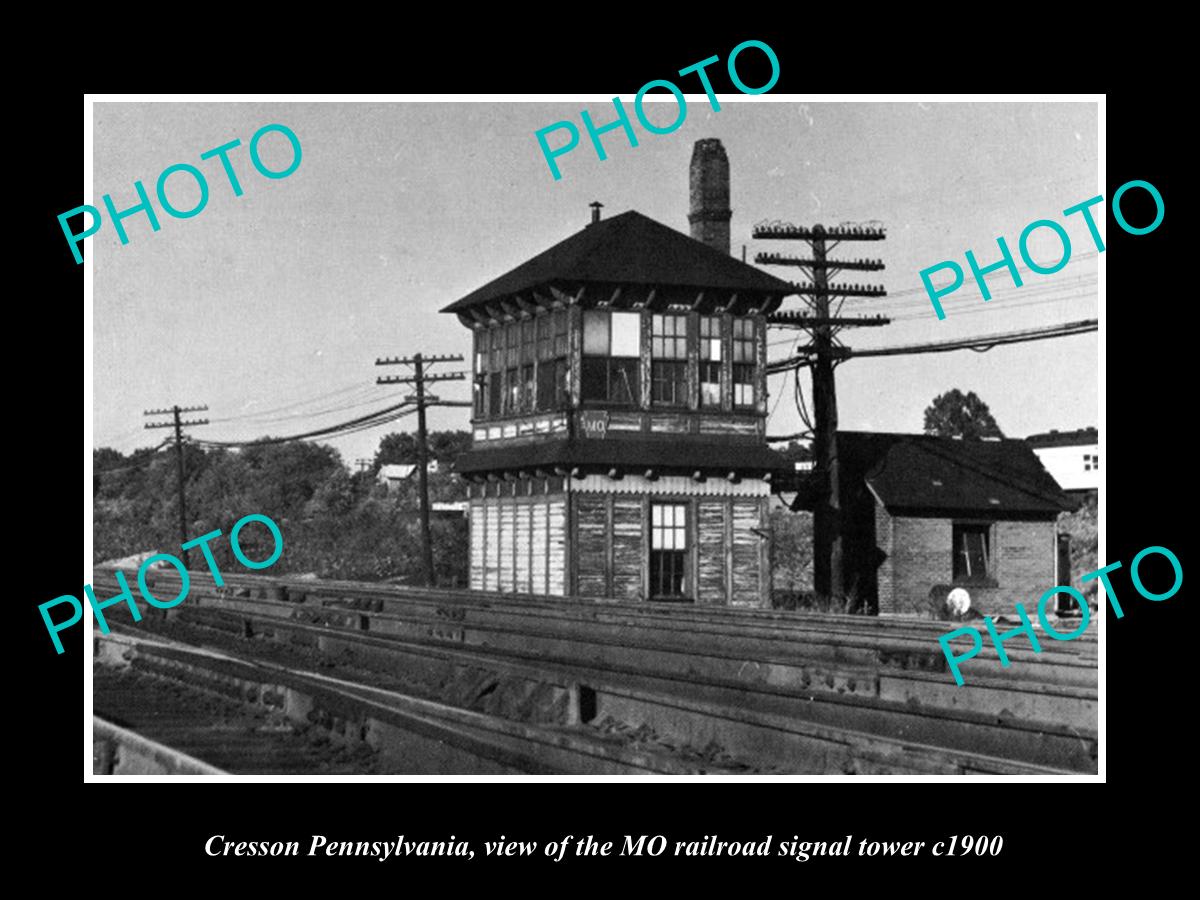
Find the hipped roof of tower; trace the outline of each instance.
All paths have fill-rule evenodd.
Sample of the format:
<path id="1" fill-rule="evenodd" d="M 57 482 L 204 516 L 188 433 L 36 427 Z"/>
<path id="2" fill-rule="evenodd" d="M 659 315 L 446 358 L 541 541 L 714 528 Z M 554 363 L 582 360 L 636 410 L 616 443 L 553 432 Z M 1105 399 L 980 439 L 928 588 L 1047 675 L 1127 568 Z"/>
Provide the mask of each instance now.
<path id="1" fill-rule="evenodd" d="M 441 310 L 458 314 L 466 321 L 497 320 L 532 305 L 546 306 L 575 302 L 585 306 L 662 309 L 684 307 L 705 312 L 720 310 L 741 314 L 752 311 L 770 313 L 778 308 L 784 296 L 794 292 L 791 285 L 633 210 L 592 224 Z"/>

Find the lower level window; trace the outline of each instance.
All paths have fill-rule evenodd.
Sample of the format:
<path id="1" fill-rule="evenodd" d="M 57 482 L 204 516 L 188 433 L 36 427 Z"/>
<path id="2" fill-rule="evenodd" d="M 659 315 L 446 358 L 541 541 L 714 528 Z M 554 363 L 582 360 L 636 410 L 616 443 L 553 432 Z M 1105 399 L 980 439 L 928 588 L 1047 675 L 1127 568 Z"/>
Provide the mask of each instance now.
<path id="1" fill-rule="evenodd" d="M 688 599 L 687 567 L 688 557 L 687 534 L 687 504 L 651 504 L 650 594 L 652 599 Z"/>
<path id="2" fill-rule="evenodd" d="M 985 524 L 955 524 L 952 528 L 953 550 L 953 576 L 955 580 L 980 580 L 992 577 L 990 550 L 990 527 Z"/>

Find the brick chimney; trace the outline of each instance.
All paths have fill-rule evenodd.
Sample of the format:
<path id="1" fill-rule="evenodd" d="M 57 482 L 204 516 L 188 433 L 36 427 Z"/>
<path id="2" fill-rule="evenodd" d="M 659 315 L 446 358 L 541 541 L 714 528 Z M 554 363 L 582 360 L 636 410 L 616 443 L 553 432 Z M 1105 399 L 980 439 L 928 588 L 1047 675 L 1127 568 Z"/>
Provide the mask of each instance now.
<path id="1" fill-rule="evenodd" d="M 731 253 L 730 238 L 730 223 L 731 219 L 729 165 L 725 149 L 719 139 L 709 138 L 695 141 L 690 166 L 690 211 L 688 216 L 692 237 L 726 254 Z"/>

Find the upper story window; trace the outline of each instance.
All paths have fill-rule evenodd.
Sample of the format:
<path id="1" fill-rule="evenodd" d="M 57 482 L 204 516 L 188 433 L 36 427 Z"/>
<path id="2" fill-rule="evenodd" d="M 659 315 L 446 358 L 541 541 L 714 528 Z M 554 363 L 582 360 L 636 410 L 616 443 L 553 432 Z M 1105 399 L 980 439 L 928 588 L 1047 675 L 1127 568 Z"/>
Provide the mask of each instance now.
<path id="1" fill-rule="evenodd" d="M 521 343 L 520 358 L 521 363 L 531 363 L 534 361 L 535 351 L 536 322 L 532 319 L 528 319 L 520 322 L 520 339 Z"/>
<path id="2" fill-rule="evenodd" d="M 721 394 L 722 346 L 721 335 L 721 318 L 716 316 L 702 316 L 700 320 L 699 349 L 699 405 L 704 408 L 720 407 L 722 401 Z"/>
<path id="3" fill-rule="evenodd" d="M 667 405 L 687 405 L 687 315 L 653 315 L 651 337 L 651 373 L 652 387 L 651 398 L 653 403 Z"/>
<path id="4" fill-rule="evenodd" d="M 489 329 L 476 332 L 475 347 L 476 384 L 475 413 L 482 418 L 527 414 L 560 408 L 566 405 L 568 396 L 568 323 L 566 310 L 556 310 L 515 322 L 497 325 Z"/>
<path id="5" fill-rule="evenodd" d="M 640 340 L 641 314 L 601 310 L 585 310 L 583 316 L 583 353 L 581 387 L 583 399 L 633 406 L 640 405 Z"/>
<path id="6" fill-rule="evenodd" d="M 481 329 L 474 332 L 473 379 L 472 383 L 473 393 L 473 410 L 475 417 L 480 418 L 486 414 L 486 394 L 487 366 L 489 343 L 489 335 L 487 331 Z"/>
<path id="7" fill-rule="evenodd" d="M 505 333 L 502 326 L 492 328 L 490 332 L 487 385 L 487 413 L 491 416 L 500 416 L 502 409 L 504 361 L 504 343 Z"/>
<path id="8" fill-rule="evenodd" d="M 1084 471 L 1099 471 L 1099 455 L 1098 454 L 1084 454 Z"/>
<path id="9" fill-rule="evenodd" d="M 522 386 L 520 369 L 521 337 L 521 322 L 514 322 L 504 326 L 505 336 L 505 351 L 506 363 L 505 380 L 506 388 L 503 413 L 511 415 L 522 410 Z"/>
<path id="10" fill-rule="evenodd" d="M 733 323 L 733 337 L 732 348 L 733 402 L 735 407 L 752 407 L 755 403 L 755 388 L 757 359 L 756 324 L 753 318 L 734 318 Z"/>
<path id="11" fill-rule="evenodd" d="M 567 316 L 565 310 L 556 310 L 537 318 L 537 377 L 535 407 L 539 412 L 563 407 L 567 401 Z"/>
<path id="12" fill-rule="evenodd" d="M 695 408 L 718 411 L 731 401 L 734 411 L 752 411 L 761 403 L 761 326 L 756 318 L 669 312 L 658 313 L 605 309 L 582 310 L 579 340 L 581 400 L 640 409 L 644 401 L 655 407 Z M 524 416 L 564 408 L 571 402 L 572 340 L 567 309 L 539 311 L 536 315 L 476 332 L 473 357 L 477 378 L 473 404 L 476 417 Z M 1098 469 L 1098 458 L 1088 456 L 1084 465 Z"/>

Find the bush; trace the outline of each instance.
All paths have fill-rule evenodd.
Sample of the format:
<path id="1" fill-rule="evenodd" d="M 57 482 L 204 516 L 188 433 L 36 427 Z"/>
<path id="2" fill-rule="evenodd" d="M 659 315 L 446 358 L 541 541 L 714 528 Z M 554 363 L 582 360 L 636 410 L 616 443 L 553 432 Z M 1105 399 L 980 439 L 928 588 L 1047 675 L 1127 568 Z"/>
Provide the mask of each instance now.
<path id="1" fill-rule="evenodd" d="M 786 597 L 813 591 L 813 547 L 812 514 L 808 512 L 793 512 L 781 506 L 775 506 L 769 512 L 769 526 L 772 538 L 772 588 Z"/>
<path id="2" fill-rule="evenodd" d="M 1094 607 L 1097 600 L 1098 579 L 1094 579 L 1082 585 L 1080 581 L 1080 575 L 1099 569 L 1098 548 L 1098 497 L 1095 492 L 1091 492 L 1077 511 L 1060 515 L 1058 525 L 1060 532 L 1068 534 L 1071 540 L 1071 569 L 1072 585 L 1080 590 Z"/>

